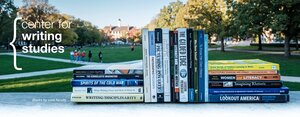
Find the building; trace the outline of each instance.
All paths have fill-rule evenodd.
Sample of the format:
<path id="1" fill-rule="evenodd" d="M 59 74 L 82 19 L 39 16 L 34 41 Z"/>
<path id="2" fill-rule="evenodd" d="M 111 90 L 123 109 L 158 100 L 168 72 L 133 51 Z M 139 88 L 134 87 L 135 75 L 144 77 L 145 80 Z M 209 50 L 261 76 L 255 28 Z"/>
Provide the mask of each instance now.
<path id="1" fill-rule="evenodd" d="M 134 39 L 136 36 L 139 31 L 140 33 L 140 30 L 134 26 L 128 26 L 130 25 L 124 26 L 122 26 L 121 21 L 121 19 L 118 19 L 118 25 L 116 26 L 109 25 L 111 26 L 106 26 L 102 29 L 99 30 L 101 31 L 106 35 L 104 36 L 110 39 L 110 41 L 115 41 L 121 39 L 126 39 L 126 44 L 128 41 L 128 39 Z"/>

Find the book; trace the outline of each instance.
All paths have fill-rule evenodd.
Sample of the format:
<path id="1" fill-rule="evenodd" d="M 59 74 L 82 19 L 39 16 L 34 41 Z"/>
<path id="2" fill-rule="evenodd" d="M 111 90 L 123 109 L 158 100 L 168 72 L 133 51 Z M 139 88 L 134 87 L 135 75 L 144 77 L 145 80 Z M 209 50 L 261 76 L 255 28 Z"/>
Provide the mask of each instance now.
<path id="1" fill-rule="evenodd" d="M 199 93 L 198 95 L 199 89 L 199 85 L 198 70 L 198 42 L 197 44 L 198 37 L 198 31 L 194 31 L 193 34 L 194 45 L 193 43 L 194 50 L 193 59 L 194 57 L 193 64 L 193 69 L 194 67 L 193 71 L 194 73 L 193 72 L 194 77 L 193 75 L 194 83 L 194 100 L 195 102 L 199 102 Z"/>
<path id="2" fill-rule="evenodd" d="M 126 94 L 139 93 L 143 93 L 144 91 L 143 92 L 143 87 L 141 86 L 136 86 L 134 87 L 73 87 L 73 93 L 86 93 L 99 94 L 103 94 L 107 93 L 112 94 Z"/>
<path id="3" fill-rule="evenodd" d="M 123 78 L 130 79 L 143 79 L 143 75 L 139 74 L 78 74 L 78 75 L 76 74 L 72 76 L 74 77 L 72 78 L 77 79 L 123 79 L 121 78 L 125 79 Z"/>
<path id="4" fill-rule="evenodd" d="M 74 69 L 73 72 L 74 75 L 78 75 L 85 74 L 83 75 L 90 74 L 94 74 L 92 75 L 97 74 L 95 75 L 104 74 L 143 74 L 143 69 L 99 69 L 96 67 L 91 66 L 87 68 L 85 67 Z"/>
<path id="5" fill-rule="evenodd" d="M 144 100 L 143 94 L 84 94 L 72 93 L 71 96 L 71 101 L 74 102 L 143 102 Z"/>
<path id="6" fill-rule="evenodd" d="M 179 28 L 177 29 L 178 33 L 178 51 L 179 63 L 178 67 L 179 75 L 179 101 L 182 102 L 188 102 L 188 72 L 189 74 L 188 67 L 188 52 L 187 43 L 188 45 L 187 38 L 187 29 L 185 28 Z"/>
<path id="7" fill-rule="evenodd" d="M 156 73 L 156 60 L 155 39 L 154 31 L 149 31 L 149 65 L 150 79 L 151 85 L 150 83 L 151 91 L 151 102 L 157 102 L 157 97 L 156 86 L 157 82 Z"/>
<path id="8" fill-rule="evenodd" d="M 73 79 L 71 82 L 71 83 L 73 87 L 80 86 L 143 86 L 143 80 L 141 79 Z"/>
<path id="9" fill-rule="evenodd" d="M 232 81 L 245 80 L 249 81 L 247 80 L 270 80 L 274 81 L 276 80 L 280 80 L 280 75 L 250 75 L 252 74 L 248 75 L 244 74 L 246 75 L 209 75 L 209 80 L 212 81 Z"/>
<path id="10" fill-rule="evenodd" d="M 171 81 L 170 79 L 171 89 L 171 102 L 176 102 L 175 97 L 176 97 L 175 94 L 175 83 L 174 68 L 175 65 L 174 61 L 175 63 L 174 58 L 175 55 L 174 50 L 174 41 L 175 37 L 173 36 L 175 36 L 174 31 L 170 31 L 169 35 L 170 39 L 169 37 L 170 43 L 170 52 L 169 50 L 170 54 L 170 77 Z"/>
<path id="11" fill-rule="evenodd" d="M 174 93 L 175 97 L 174 98 L 175 102 L 179 102 L 179 70 L 178 72 L 179 68 L 179 57 L 178 53 L 179 55 L 178 50 L 178 32 L 176 31 L 174 31 Z"/>
<path id="12" fill-rule="evenodd" d="M 171 102 L 171 88 L 170 79 L 171 81 L 170 76 L 170 38 L 169 34 L 170 30 L 168 29 L 162 29 L 162 40 L 163 50 L 162 48 L 163 52 L 163 79 L 164 99 L 163 97 L 165 103 L 166 102 Z"/>
<path id="13" fill-rule="evenodd" d="M 144 83 L 145 97 L 144 95 L 145 102 L 150 102 L 151 100 L 150 101 L 151 97 L 150 90 L 151 83 L 150 85 L 149 66 L 149 48 L 148 39 L 149 41 L 148 34 L 148 29 L 144 28 L 143 30 L 142 28 L 142 34 L 143 50 L 143 69 Z"/>
<path id="14" fill-rule="evenodd" d="M 289 92 L 289 91 L 288 87 L 282 87 L 278 88 L 210 88 L 209 90 L 209 94 L 288 94 Z"/>
<path id="15" fill-rule="evenodd" d="M 189 97 L 188 102 L 194 102 L 194 63 L 193 65 L 194 59 L 194 49 L 193 45 L 194 45 L 193 33 L 193 29 L 189 28 L 187 30 L 187 41 L 188 45 L 187 43 L 188 53 L 188 99 Z"/>
<path id="16" fill-rule="evenodd" d="M 208 70 L 280 70 L 279 68 L 279 64 L 268 62 L 257 59 L 246 59 L 244 60 L 212 60 L 208 62 Z"/>
<path id="17" fill-rule="evenodd" d="M 197 50 L 198 62 L 197 64 L 198 68 L 198 93 L 199 99 L 198 97 L 199 102 L 207 102 L 208 100 L 208 74 L 207 70 L 208 52 L 208 35 L 204 34 L 204 32 L 203 30 L 199 30 L 198 33 L 197 44 L 198 42 L 198 52 Z"/>
<path id="18" fill-rule="evenodd" d="M 157 102 L 164 102 L 164 80 L 163 76 L 164 78 L 163 67 L 163 53 L 162 36 L 162 29 L 158 28 L 156 28 L 155 31 L 155 45 L 156 57 L 155 55 L 156 61 L 156 78 L 157 82 L 156 86 L 157 98 Z"/>
<path id="19" fill-rule="evenodd" d="M 246 74 L 251 75 L 249 74 L 262 75 L 271 75 L 278 74 L 280 73 L 276 70 L 223 70 L 225 71 L 219 70 L 209 70 L 208 73 L 210 75 L 233 75 L 233 74 L 237 75 Z"/>
<path id="20" fill-rule="evenodd" d="M 226 102 L 244 103 L 248 103 L 246 102 L 253 103 L 263 103 L 261 102 L 267 103 L 265 102 L 272 103 L 279 103 L 288 102 L 289 100 L 289 95 L 285 94 L 277 94 L 271 95 L 259 94 L 247 95 L 249 94 L 244 95 L 240 94 L 236 95 L 230 94 L 221 94 L 219 95 L 210 95 L 209 98 L 210 102 L 220 103 L 220 102 L 224 103 Z"/>
<path id="21" fill-rule="evenodd" d="M 212 81 L 210 82 L 209 83 L 209 88 L 277 88 L 282 87 L 282 82 L 280 81 Z"/>
<path id="22" fill-rule="evenodd" d="M 204 34 L 204 62 L 205 60 L 204 65 L 204 83 L 205 81 L 204 88 L 205 92 L 204 93 L 205 100 L 203 101 L 208 102 L 209 102 L 208 93 L 209 86 L 208 85 L 208 79 L 209 81 L 208 76 L 208 42 L 209 38 L 208 34 Z"/>

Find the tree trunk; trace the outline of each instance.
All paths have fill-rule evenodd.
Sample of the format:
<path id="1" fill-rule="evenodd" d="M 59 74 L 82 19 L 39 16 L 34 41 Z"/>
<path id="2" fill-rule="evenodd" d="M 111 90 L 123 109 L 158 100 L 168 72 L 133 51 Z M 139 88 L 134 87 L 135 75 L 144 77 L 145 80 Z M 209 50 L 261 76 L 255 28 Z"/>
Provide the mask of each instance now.
<path id="1" fill-rule="evenodd" d="M 221 41 L 221 51 L 224 52 L 225 52 L 225 47 L 224 38 L 222 36 Z"/>
<path id="2" fill-rule="evenodd" d="M 258 35 L 259 40 L 259 44 L 258 47 L 259 45 L 258 50 L 261 51 L 262 49 L 262 43 L 261 34 Z"/>
<path id="3" fill-rule="evenodd" d="M 285 39 L 285 43 L 284 48 L 285 52 L 284 56 L 287 57 L 289 57 L 291 55 L 290 50 L 290 37 L 286 35 Z"/>

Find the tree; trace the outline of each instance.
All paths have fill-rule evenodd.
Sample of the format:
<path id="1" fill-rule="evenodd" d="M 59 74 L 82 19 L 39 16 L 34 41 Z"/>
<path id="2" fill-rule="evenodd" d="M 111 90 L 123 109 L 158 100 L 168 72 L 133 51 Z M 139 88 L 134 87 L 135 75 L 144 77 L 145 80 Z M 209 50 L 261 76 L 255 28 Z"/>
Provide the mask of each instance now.
<path id="1" fill-rule="evenodd" d="M 14 6 L 12 1 L 5 0 L 1 0 L 0 3 L 0 45 L 5 45 L 8 50 L 8 48 L 9 43 L 12 39 L 13 35 L 13 22 L 17 15 L 17 10 L 15 6 Z"/>

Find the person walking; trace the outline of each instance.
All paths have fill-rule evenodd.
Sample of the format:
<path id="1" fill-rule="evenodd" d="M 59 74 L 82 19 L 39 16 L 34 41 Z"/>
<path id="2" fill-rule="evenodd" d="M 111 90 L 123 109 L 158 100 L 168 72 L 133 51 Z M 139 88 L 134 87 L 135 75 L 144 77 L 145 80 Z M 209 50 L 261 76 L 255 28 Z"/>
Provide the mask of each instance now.
<path id="1" fill-rule="evenodd" d="M 74 52 L 74 60 L 76 63 L 77 59 L 77 54 L 78 56 L 77 51 L 76 49 Z"/>
<path id="2" fill-rule="evenodd" d="M 72 62 L 74 59 L 74 52 L 72 51 L 70 51 L 70 61 Z"/>
<path id="3" fill-rule="evenodd" d="M 99 62 L 102 63 L 102 56 L 103 58 L 101 50 L 98 55 L 99 59 Z"/>
<path id="4" fill-rule="evenodd" d="M 81 54 L 81 61 L 84 62 L 85 62 L 85 58 L 86 54 L 84 50 Z"/>
<path id="5" fill-rule="evenodd" d="M 134 51 L 134 44 L 132 44 L 131 47 L 131 51 Z"/>
<path id="6" fill-rule="evenodd" d="M 88 61 L 91 62 L 92 60 L 92 53 L 93 52 L 89 51 L 88 56 Z"/>
<path id="7" fill-rule="evenodd" d="M 79 49 L 77 52 L 77 61 L 80 61 L 81 55 L 81 53 Z"/>

